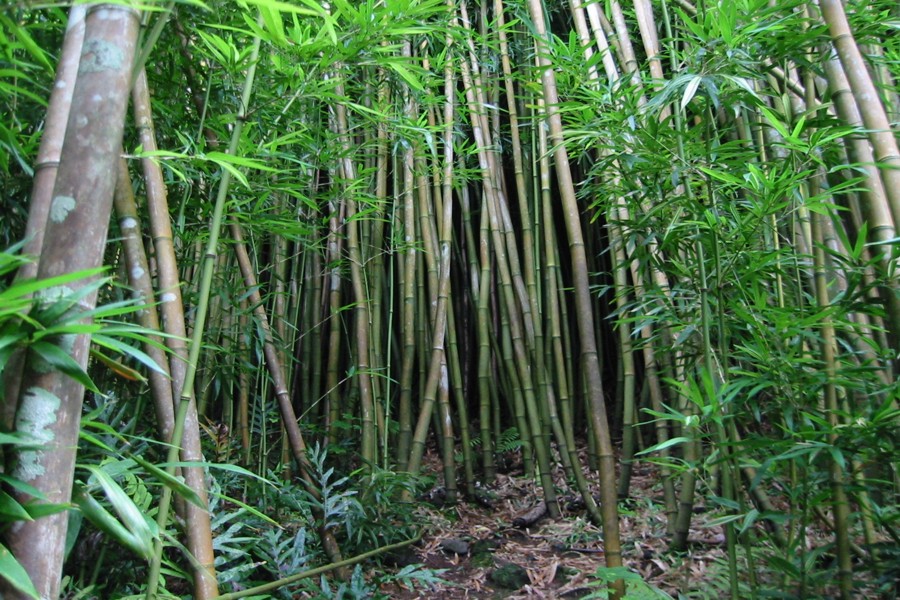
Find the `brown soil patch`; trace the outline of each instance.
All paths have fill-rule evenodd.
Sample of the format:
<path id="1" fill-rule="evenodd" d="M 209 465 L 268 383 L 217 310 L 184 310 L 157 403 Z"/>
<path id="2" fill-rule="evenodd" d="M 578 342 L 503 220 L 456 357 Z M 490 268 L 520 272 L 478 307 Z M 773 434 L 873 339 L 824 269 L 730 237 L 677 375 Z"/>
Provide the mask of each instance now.
<path id="1" fill-rule="evenodd" d="M 513 520 L 527 512 L 542 500 L 540 489 L 531 479 L 510 475 L 500 475 L 488 491 L 493 498 L 491 509 L 465 500 L 454 506 L 439 507 L 427 505 L 420 508 L 422 522 L 427 524 L 427 533 L 410 560 L 432 569 L 446 569 L 441 576 L 448 583 L 433 590 L 383 589 L 392 598 L 464 599 L 479 598 L 582 598 L 598 591 L 596 570 L 605 566 L 602 531 L 588 521 L 587 513 L 577 507 L 577 496 L 562 496 L 559 501 L 564 515 L 559 519 L 544 518 L 530 528 L 513 527 Z M 632 571 L 640 574 L 645 581 L 673 596 L 703 587 L 724 565 L 724 537 L 720 528 L 703 527 L 706 515 L 695 515 L 691 552 L 675 557 L 665 553 L 669 538 L 665 533 L 665 516 L 662 511 L 660 479 L 652 465 L 638 465 L 635 470 L 632 489 L 635 500 L 622 510 L 620 528 L 625 565 Z M 507 565 L 521 566 L 527 579 L 516 589 L 499 585 L 491 576 L 496 570 Z M 468 553 L 457 554 L 444 548 L 448 541 L 452 545 L 462 541 L 468 544 Z"/>

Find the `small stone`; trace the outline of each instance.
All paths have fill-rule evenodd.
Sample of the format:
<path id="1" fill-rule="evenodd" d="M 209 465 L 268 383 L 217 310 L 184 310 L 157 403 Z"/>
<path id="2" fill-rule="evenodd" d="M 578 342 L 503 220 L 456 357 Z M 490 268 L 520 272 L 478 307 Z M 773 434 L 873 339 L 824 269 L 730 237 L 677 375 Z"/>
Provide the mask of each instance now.
<path id="1" fill-rule="evenodd" d="M 469 552 L 469 543 L 463 540 L 454 538 L 451 538 L 440 541 L 440 546 L 443 551 L 447 553 L 459 555 L 467 555 Z"/>

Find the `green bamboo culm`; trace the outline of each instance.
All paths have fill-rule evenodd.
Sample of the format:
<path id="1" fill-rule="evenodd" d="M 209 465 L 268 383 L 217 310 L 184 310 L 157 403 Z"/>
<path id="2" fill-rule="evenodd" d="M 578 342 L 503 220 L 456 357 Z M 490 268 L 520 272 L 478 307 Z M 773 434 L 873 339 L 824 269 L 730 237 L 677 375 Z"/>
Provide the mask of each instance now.
<path id="1" fill-rule="evenodd" d="M 223 223 L 232 173 L 223 168 L 209 229 L 209 237 L 203 259 L 195 322 L 190 343 L 187 368 L 182 393 L 179 400 L 173 432 L 167 456 L 167 473 L 174 474 L 180 446 L 189 405 L 194 399 L 194 386 L 200 354 L 203 344 L 205 322 L 208 310 L 219 237 Z M 240 141 L 251 96 L 261 45 L 261 38 L 255 35 L 253 43 L 239 107 L 227 153 L 235 156 Z M 163 547 L 162 538 L 155 540 L 154 552 L 150 565 L 147 583 L 146 600 L 153 600 L 157 598 Z M 167 526 L 172 499 L 172 489 L 163 486 L 158 508 L 157 523 L 161 531 Z M 263 21 L 260 14 L 256 22 L 261 25 Z"/>

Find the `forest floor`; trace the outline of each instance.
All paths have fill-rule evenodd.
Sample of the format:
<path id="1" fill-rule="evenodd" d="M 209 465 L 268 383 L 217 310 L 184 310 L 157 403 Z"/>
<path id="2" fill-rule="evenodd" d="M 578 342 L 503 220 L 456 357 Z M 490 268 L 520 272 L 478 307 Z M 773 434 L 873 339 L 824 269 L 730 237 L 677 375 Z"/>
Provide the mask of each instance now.
<path id="1" fill-rule="evenodd" d="M 498 476 L 494 485 L 489 488 L 490 504 L 463 501 L 451 506 L 422 505 L 420 516 L 427 529 L 423 540 L 404 561 L 422 563 L 427 569 L 444 570 L 440 577 L 447 582 L 427 591 L 397 588 L 381 590 L 393 598 L 465 599 L 486 598 L 600 598 L 597 571 L 605 566 L 602 531 L 591 523 L 577 495 L 565 496 L 559 499 L 563 517 L 555 519 L 545 516 L 530 526 L 516 526 L 518 520 L 528 516 L 542 500 L 541 488 L 533 481 L 514 472 Z M 662 507 L 662 481 L 655 465 L 641 463 L 634 466 L 631 501 L 620 507 L 620 534 L 625 565 L 651 587 L 636 581 L 630 593 L 636 598 L 667 598 L 702 590 L 705 597 L 718 597 L 717 589 L 727 589 L 724 534 L 721 527 L 708 527 L 709 516 L 700 505 L 695 510 L 688 551 L 677 555 L 667 551 L 666 519 Z M 440 464 L 436 456 L 430 456 L 435 471 L 440 473 Z"/>

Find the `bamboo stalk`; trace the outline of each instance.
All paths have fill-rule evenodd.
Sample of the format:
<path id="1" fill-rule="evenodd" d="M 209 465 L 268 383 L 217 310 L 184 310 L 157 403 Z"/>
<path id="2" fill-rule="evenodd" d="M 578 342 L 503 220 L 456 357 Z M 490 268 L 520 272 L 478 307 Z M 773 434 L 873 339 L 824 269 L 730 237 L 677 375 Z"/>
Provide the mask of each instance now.
<path id="1" fill-rule="evenodd" d="M 568 156 L 563 137 L 563 129 L 558 107 L 560 101 L 556 86 L 555 74 L 547 56 L 545 18 L 540 0 L 529 0 L 528 7 L 535 29 L 535 41 L 541 72 L 541 78 L 551 142 L 554 148 L 554 157 L 571 257 L 577 320 L 582 359 L 582 373 L 590 396 L 591 416 L 600 454 L 601 504 L 604 527 L 606 565 L 610 567 L 621 566 L 621 558 L 615 488 L 615 464 L 598 361 L 586 260 L 579 213 Z M 624 582 L 619 580 L 613 583 L 613 596 L 618 597 L 624 594 Z"/>
<path id="2" fill-rule="evenodd" d="M 192 432 L 195 426 L 199 428 L 191 419 L 196 419 L 196 409 L 194 384 L 204 336 L 218 242 L 226 206 L 231 175 L 229 171 L 224 170 L 220 181 L 210 227 L 210 233 L 204 256 L 199 286 L 199 298 L 182 387 L 176 412 L 176 421 L 167 462 L 174 463 L 183 441 L 184 431 Z M 249 103 L 251 97 L 261 42 L 256 35 L 252 44 L 250 65 L 246 74 L 238 112 L 238 120 L 233 130 L 228 152 L 232 155 L 236 153 Z M 218 591 L 214 576 L 208 577 L 214 567 L 212 563 L 198 563 L 202 567 L 195 572 L 195 590 L 199 597 L 218 597 Z M 146 598 L 150 600 L 156 597 L 162 556 L 162 543 L 160 539 L 155 546 L 147 584 Z M 157 520 L 161 530 L 166 529 L 172 490 L 165 486 L 160 499 Z"/>
<path id="3" fill-rule="evenodd" d="M 62 149 L 64 142 L 80 56 L 84 37 L 87 5 L 73 5 L 70 9 L 56 74 L 47 107 L 40 143 L 34 165 L 34 178 L 29 204 L 28 218 L 24 234 L 25 244 L 22 249 L 22 254 L 36 257 L 40 256 Z M 17 278 L 24 279 L 35 277 L 38 270 L 38 261 L 24 263 L 17 274 Z"/>
<path id="4" fill-rule="evenodd" d="M 837 552 L 839 584 L 842 600 L 851 599 L 853 584 L 853 574 L 852 557 L 850 549 L 850 508 L 844 480 L 845 476 L 843 468 L 838 460 L 834 459 L 830 469 L 832 492 L 832 507 L 834 514 L 834 532 Z M 831 318 L 826 313 L 822 321 L 822 337 L 820 346 L 826 377 L 824 392 L 824 402 L 829 424 L 833 432 L 829 434 L 832 443 L 837 444 L 837 429 L 840 425 L 839 410 L 835 380 L 837 373 L 835 350 L 835 331 Z M 825 217 L 816 213 L 812 220 L 813 235 L 817 242 L 813 255 L 816 300 L 820 307 L 829 306 L 825 267 L 821 219 Z"/>
<path id="5" fill-rule="evenodd" d="M 491 237 L 500 274 L 499 283 L 503 305 L 508 321 L 504 332 L 509 334 L 512 353 L 505 362 L 516 374 L 521 387 L 525 405 L 524 415 L 527 420 L 539 468 L 543 491 L 551 516 L 557 516 L 558 512 L 550 469 L 549 445 L 540 416 L 534 385 L 534 377 L 529 364 L 528 339 L 533 339 L 529 305 L 521 301 L 523 294 L 519 291 L 524 287 L 513 282 L 519 280 L 518 260 L 504 237 L 503 213 L 505 201 L 498 178 L 498 171 L 494 155 L 490 150 L 492 143 L 483 108 L 486 104 L 483 93 L 484 86 L 479 73 L 472 38 L 467 38 L 469 60 L 461 61 L 462 79 L 473 129 L 483 183 L 483 198 L 488 216 Z M 465 6 L 459 5 L 459 18 L 465 30 L 469 29 Z M 522 440 L 527 439 L 522 430 Z"/>
<path id="6" fill-rule="evenodd" d="M 129 281 L 133 296 L 143 307 L 137 314 L 138 321 L 142 327 L 154 331 L 162 331 L 157 310 L 152 301 L 154 293 L 150 276 L 150 269 L 140 235 L 140 223 L 127 164 L 124 158 L 120 157 L 114 199 L 114 207 L 122 237 L 123 252 Z M 160 367 L 161 371 L 149 371 L 147 376 L 156 414 L 160 440 L 170 440 L 174 426 L 174 400 L 168 374 L 168 360 L 162 349 L 156 344 L 146 342 L 144 349 L 148 356 Z M 159 338 L 152 340 L 159 342 Z"/>
<path id="7" fill-rule="evenodd" d="M 43 131 L 34 164 L 34 176 L 28 208 L 28 216 L 23 237 L 25 241 L 21 253 L 35 259 L 20 266 L 15 277 L 20 280 L 36 277 L 44 234 L 52 200 L 52 194 L 69 115 L 74 87 L 72 83 L 76 76 L 83 42 L 86 5 L 77 5 L 70 8 L 69 15 L 53 87 L 48 102 Z M 17 399 L 0 404 L 0 425 L 7 431 L 13 431 L 24 355 L 17 351 L 8 361 L 8 366 L 3 369 L 2 380 L 5 398 Z"/>
<path id="8" fill-rule="evenodd" d="M 403 153 L 401 198 L 403 203 L 403 212 L 402 221 L 405 246 L 401 255 L 400 282 L 402 298 L 401 322 L 402 347 L 399 386 L 400 390 L 398 420 L 399 424 L 399 433 L 397 445 L 397 458 L 398 468 L 403 471 L 408 470 L 413 437 L 412 412 L 413 379 L 416 354 L 416 338 L 415 319 L 417 303 L 415 274 L 419 254 L 413 242 L 415 238 L 415 205 L 413 195 L 414 182 L 413 165 L 413 149 L 409 145 Z M 411 112 L 409 103 L 405 110 Z"/>
<path id="9" fill-rule="evenodd" d="M 117 160 L 121 148 L 133 56 L 135 52 L 139 15 L 131 7 L 96 5 L 87 9 L 79 70 L 75 82 L 47 219 L 31 219 L 36 228 L 46 227 L 35 279 L 40 280 L 95 269 L 102 264 L 113 200 Z M 26 358 L 22 372 L 13 374 L 19 396 L 8 401 L 17 404 L 15 430 L 38 441 L 45 446 L 39 451 L 24 449 L 10 475 L 40 491 L 42 504 L 69 503 L 72 490 L 84 386 L 35 354 Z M 65 512 L 17 523 L 4 533 L 4 552 L 16 557 L 42 597 L 55 598 L 59 595 L 68 520 Z M 91 311 L 97 304 L 97 290 L 75 297 L 76 291 L 92 282 L 96 275 L 45 291 L 40 304 L 69 300 L 74 311 Z M 83 371 L 88 365 L 90 334 L 57 336 L 56 349 Z M 17 600 L 29 596 L 0 577 L 0 595 Z M 20 502 L 30 502 L 33 495 L 17 491 Z M 80 48 L 70 45 L 68 52 L 78 52 Z"/>
<path id="10" fill-rule="evenodd" d="M 822 16 L 829 29 L 834 47 L 842 65 L 869 137 L 880 172 L 885 184 L 884 186 L 894 224 L 900 222 L 900 152 L 880 97 L 850 28 L 843 5 L 839 0 L 818 0 Z"/>
<path id="11" fill-rule="evenodd" d="M 369 341 L 370 335 L 369 300 L 363 279 L 362 264 L 359 237 L 359 222 L 357 218 L 357 203 L 353 198 L 352 191 L 348 190 L 346 200 L 346 223 L 348 232 L 347 245 L 354 298 L 357 380 L 360 396 L 362 431 L 360 451 L 365 468 L 370 469 L 376 464 L 378 459 L 375 408 L 376 400 L 373 396 L 373 388 L 369 363 L 370 351 Z M 346 107 L 343 103 L 336 103 L 334 124 L 341 149 L 340 163 L 343 176 L 351 187 L 357 180 L 356 166 L 352 158 L 352 147 L 348 132 L 349 128 Z M 343 84 L 339 79 L 334 91 L 340 96 L 344 95 Z"/>
<path id="12" fill-rule="evenodd" d="M 259 292 L 254 269 L 243 242 L 243 236 L 240 226 L 233 220 L 229 225 L 232 237 L 235 241 L 234 250 L 246 287 L 250 290 L 248 298 L 263 334 L 264 354 L 269 374 L 272 380 L 282 419 L 282 425 L 286 431 L 292 456 L 300 468 L 300 474 L 312 494 L 320 500 L 320 493 L 313 480 L 310 466 L 306 454 L 306 445 L 295 413 L 277 348 L 275 344 L 267 315 Z M 337 563 L 342 561 L 341 551 L 321 509 L 314 505 L 312 511 L 318 522 L 319 537 L 326 554 L 332 562 Z M 339 577 L 346 579 L 350 574 L 343 569 L 338 571 Z"/>

